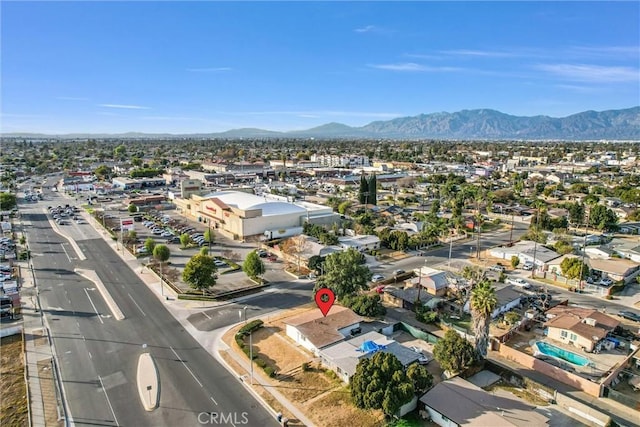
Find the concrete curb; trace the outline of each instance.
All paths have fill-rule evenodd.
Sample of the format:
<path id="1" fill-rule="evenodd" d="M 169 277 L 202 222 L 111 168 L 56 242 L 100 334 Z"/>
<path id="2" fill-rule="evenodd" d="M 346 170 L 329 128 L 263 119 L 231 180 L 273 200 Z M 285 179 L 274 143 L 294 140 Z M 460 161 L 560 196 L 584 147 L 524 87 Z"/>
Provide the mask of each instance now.
<path id="1" fill-rule="evenodd" d="M 47 218 L 54 232 L 64 238 L 73 248 L 77 255 L 80 260 L 86 260 L 86 257 L 79 247 L 76 242 L 67 236 L 58 228 L 57 224 L 48 217 L 48 211 L 44 210 L 45 214 L 47 214 Z"/>
<path id="2" fill-rule="evenodd" d="M 146 411 L 152 411 L 158 407 L 160 393 L 158 371 L 152 356 L 148 353 L 142 353 L 139 358 L 137 370 L 137 381 L 139 396 Z"/>
<path id="3" fill-rule="evenodd" d="M 92 270 L 86 270 L 77 268 L 73 270 L 78 274 L 93 282 L 97 287 L 107 305 L 110 309 L 115 319 L 119 320 L 123 320 L 125 317 L 113 298 L 108 291 L 96 273 Z"/>

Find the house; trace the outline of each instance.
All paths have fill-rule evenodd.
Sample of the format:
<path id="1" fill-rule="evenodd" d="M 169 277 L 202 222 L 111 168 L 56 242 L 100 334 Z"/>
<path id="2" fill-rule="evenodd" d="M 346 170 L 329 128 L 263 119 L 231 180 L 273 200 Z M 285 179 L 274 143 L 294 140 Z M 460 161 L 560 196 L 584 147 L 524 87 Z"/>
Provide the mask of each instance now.
<path id="1" fill-rule="evenodd" d="M 585 252 L 589 258 L 594 259 L 607 259 L 611 258 L 612 254 L 614 253 L 613 250 L 604 246 L 593 246 L 585 248 Z"/>
<path id="2" fill-rule="evenodd" d="M 353 248 L 361 252 L 367 250 L 376 249 L 380 249 L 380 240 L 377 236 L 373 235 L 359 235 L 357 236 L 344 236 L 338 238 L 340 245 L 345 249 Z"/>
<path id="3" fill-rule="evenodd" d="M 599 272 L 601 277 L 608 277 L 614 282 L 631 283 L 640 273 L 640 264 L 634 261 L 627 259 L 611 258 L 609 259 L 588 259 L 587 262 L 591 270 Z"/>
<path id="4" fill-rule="evenodd" d="M 408 287 L 403 289 L 391 287 L 385 287 L 382 297 L 383 301 L 394 306 L 402 308 L 407 310 L 414 311 L 416 302 L 419 299 L 423 306 L 434 308 L 442 299 L 433 296 L 423 290 L 419 292 L 419 287 Z"/>
<path id="5" fill-rule="evenodd" d="M 360 359 L 370 357 L 377 352 L 384 352 L 394 354 L 402 364 L 405 367 L 418 361 L 420 354 L 375 331 L 372 331 L 367 333 L 335 344 L 324 348 L 320 352 L 320 357 L 323 365 L 333 370 L 345 383 L 349 383 L 349 379 L 355 372 Z"/>
<path id="6" fill-rule="evenodd" d="M 550 309 L 545 313 L 548 319 L 544 325 L 547 330 L 547 336 L 552 339 L 563 343 L 570 344 L 589 352 L 593 351 L 601 340 L 605 339 L 609 333 L 613 331 L 621 322 L 605 314 L 593 309 L 562 305 L 558 305 Z"/>
<path id="7" fill-rule="evenodd" d="M 359 328 L 360 324 L 364 319 L 356 314 L 351 309 L 335 305 L 330 310 L 326 317 L 318 310 L 311 310 L 299 315 L 285 320 L 286 330 L 286 334 L 298 344 L 310 351 L 318 356 L 321 349 L 344 340 Z"/>
<path id="8" fill-rule="evenodd" d="M 561 256 L 561 255 L 554 251 L 534 242 L 528 241 L 521 241 L 514 244 L 510 247 L 499 247 L 490 250 L 490 255 L 497 258 L 501 258 L 510 261 L 513 255 L 519 258 L 521 264 L 528 262 L 535 264 L 537 270 L 542 270 L 544 271 L 550 262 Z"/>
<path id="9" fill-rule="evenodd" d="M 521 304 L 521 300 L 524 295 L 520 292 L 516 290 L 514 286 L 510 285 L 495 291 L 495 295 L 498 303 L 497 303 L 496 308 L 492 313 L 491 317 L 494 318 L 513 309 Z M 463 309 L 466 313 L 470 313 L 470 301 L 467 301 Z"/>
<path id="10" fill-rule="evenodd" d="M 435 424 L 444 427 L 464 426 L 481 427 L 536 427 L 549 425 L 548 418 L 538 412 L 534 412 L 535 406 L 509 397 L 487 392 L 468 381 L 457 376 L 437 384 L 419 399 Z"/>
<path id="11" fill-rule="evenodd" d="M 412 286 L 417 288 L 421 286 L 428 294 L 438 296 L 444 296 L 453 280 L 447 272 L 423 266 L 423 267 L 413 270 L 417 277 L 411 279 L 406 282 Z"/>

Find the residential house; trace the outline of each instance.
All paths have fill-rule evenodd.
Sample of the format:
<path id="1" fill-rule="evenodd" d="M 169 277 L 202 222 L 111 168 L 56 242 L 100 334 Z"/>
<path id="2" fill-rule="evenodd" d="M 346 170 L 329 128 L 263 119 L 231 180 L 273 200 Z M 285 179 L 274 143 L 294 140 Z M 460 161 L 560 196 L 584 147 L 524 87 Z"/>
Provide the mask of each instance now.
<path id="1" fill-rule="evenodd" d="M 361 359 L 370 357 L 379 352 L 383 352 L 390 353 L 397 357 L 404 367 L 406 367 L 418 361 L 420 354 L 375 331 L 372 331 L 367 333 L 335 344 L 324 348 L 320 352 L 320 357 L 323 365 L 333 370 L 345 383 L 349 383 L 350 377 L 355 373 L 357 365 Z"/>
<path id="2" fill-rule="evenodd" d="M 318 310 L 310 310 L 300 315 L 289 318 L 284 321 L 286 328 L 286 334 L 298 344 L 315 354 L 318 357 L 321 349 L 344 340 L 359 328 L 360 324 L 364 319 L 349 309 L 341 306 L 333 305 L 326 317 Z"/>
<path id="3" fill-rule="evenodd" d="M 496 290 L 495 295 L 498 302 L 495 309 L 492 313 L 491 317 L 494 318 L 513 309 L 521 304 L 521 300 L 524 295 L 511 285 Z M 465 312 L 470 313 L 470 301 L 467 301 L 463 309 Z"/>
<path id="4" fill-rule="evenodd" d="M 377 236 L 373 235 L 360 235 L 356 236 L 344 236 L 338 238 L 340 245 L 345 249 L 353 248 L 359 251 L 362 251 L 380 248 L 380 240 Z"/>
<path id="5" fill-rule="evenodd" d="M 437 384 L 419 399 L 435 424 L 444 427 L 456 427 L 460 426 L 479 427 L 536 427 L 549 425 L 548 418 L 536 411 L 534 406 L 507 396 L 487 392 L 470 382 L 458 377 L 454 377 Z"/>
<path id="6" fill-rule="evenodd" d="M 548 264 L 555 259 L 560 257 L 560 254 L 539 244 L 529 241 L 521 241 L 514 244 L 510 247 L 500 247 L 491 249 L 490 252 L 491 256 L 504 259 L 510 261 L 513 255 L 514 256 L 518 257 L 521 265 L 527 262 L 531 262 L 535 265 L 537 270 L 543 271 L 547 270 Z"/>
<path id="7" fill-rule="evenodd" d="M 417 288 L 421 286 L 429 295 L 442 296 L 446 295 L 448 288 L 454 283 L 454 279 L 450 273 L 424 266 L 413 271 L 417 277 L 415 277 L 406 281 L 409 285 Z"/>
<path id="8" fill-rule="evenodd" d="M 584 308 L 572 306 L 559 305 L 550 309 L 545 313 L 548 319 L 544 325 L 547 330 L 547 336 L 551 339 L 567 344 L 571 344 L 588 352 L 592 352 L 601 341 L 621 323 L 612 317 L 593 309 Z"/>
<path id="9" fill-rule="evenodd" d="M 609 259 L 614 254 L 613 250 L 605 246 L 588 246 L 585 248 L 585 252 L 590 259 Z"/>
<path id="10" fill-rule="evenodd" d="M 420 300 L 422 305 L 428 307 L 433 308 L 438 302 L 443 301 L 439 298 L 435 297 L 424 290 L 420 291 L 419 287 L 407 287 L 403 289 L 388 286 L 384 288 L 382 296 L 383 301 L 391 305 L 412 311 L 414 310 L 416 301 Z"/>
<path id="11" fill-rule="evenodd" d="M 626 284 L 632 282 L 640 273 L 640 264 L 629 259 L 612 258 L 608 259 L 589 259 L 586 261 L 592 271 L 599 272 L 601 277 L 608 277 L 614 282 L 622 282 Z"/>

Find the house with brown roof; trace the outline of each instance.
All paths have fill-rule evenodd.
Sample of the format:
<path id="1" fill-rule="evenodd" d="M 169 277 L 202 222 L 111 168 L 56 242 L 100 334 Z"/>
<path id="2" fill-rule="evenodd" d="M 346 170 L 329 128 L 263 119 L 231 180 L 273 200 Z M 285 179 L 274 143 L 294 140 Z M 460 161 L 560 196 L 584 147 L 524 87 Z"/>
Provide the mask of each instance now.
<path id="1" fill-rule="evenodd" d="M 570 344 L 583 349 L 588 352 L 592 352 L 601 341 L 621 323 L 619 321 L 594 309 L 559 305 L 550 309 L 545 313 L 548 319 L 544 325 L 547 329 L 547 336 L 552 339 L 566 344 Z"/>
<path id="2" fill-rule="evenodd" d="M 333 305 L 326 317 L 317 309 L 310 310 L 300 315 L 289 318 L 284 321 L 286 328 L 286 334 L 298 344 L 310 351 L 319 357 L 321 349 L 342 341 L 356 334 L 359 330 L 360 323 L 365 320 L 348 308 L 335 305 Z"/>
<path id="3" fill-rule="evenodd" d="M 616 282 L 631 283 L 640 273 L 640 264 L 629 259 L 612 258 L 608 259 L 589 258 L 587 261 L 591 270 L 600 272 L 601 277 L 607 277 Z"/>

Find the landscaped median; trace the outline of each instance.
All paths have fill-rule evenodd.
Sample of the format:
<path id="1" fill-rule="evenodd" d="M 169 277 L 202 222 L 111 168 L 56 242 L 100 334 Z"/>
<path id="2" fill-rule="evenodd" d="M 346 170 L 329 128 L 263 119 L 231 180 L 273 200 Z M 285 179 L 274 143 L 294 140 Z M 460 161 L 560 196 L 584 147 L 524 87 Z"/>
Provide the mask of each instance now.
<path id="1" fill-rule="evenodd" d="M 310 310 L 318 310 L 315 305 L 309 304 L 279 316 L 260 319 L 230 329 L 223 337 L 223 341 L 229 346 L 230 350 L 221 352 L 221 356 L 248 384 L 250 373 L 245 371 L 228 352 L 234 352 L 236 357 L 241 357 L 248 361 L 250 353 L 254 358 L 253 376 L 261 378 L 259 382 L 272 387 L 294 404 L 298 410 L 318 426 L 348 425 L 352 427 L 372 427 L 385 425 L 383 414 L 379 411 L 368 411 L 357 409 L 352 403 L 348 386 L 338 379 L 334 373 L 323 368 L 313 354 L 298 346 L 286 336 L 284 323 L 286 319 Z M 293 414 L 289 413 L 284 405 L 280 404 L 265 387 L 258 385 L 252 386 L 276 412 L 280 412 L 292 421 L 289 425 L 302 425 Z M 248 345 L 252 342 L 252 351 Z"/>

